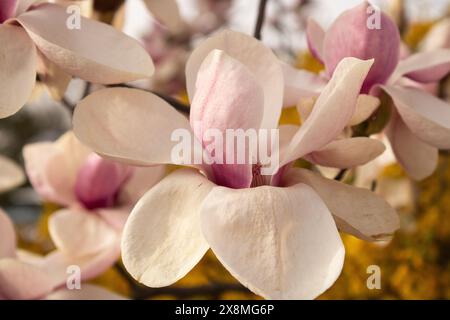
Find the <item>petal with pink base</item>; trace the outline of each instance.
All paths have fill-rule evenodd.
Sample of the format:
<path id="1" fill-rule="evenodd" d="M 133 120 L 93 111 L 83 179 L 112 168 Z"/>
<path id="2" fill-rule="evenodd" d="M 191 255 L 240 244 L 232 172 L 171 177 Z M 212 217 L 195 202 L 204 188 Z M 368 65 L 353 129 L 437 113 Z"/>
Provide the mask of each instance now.
<path id="1" fill-rule="evenodd" d="M 14 16 L 17 6 L 17 0 L 4 0 L 0 1 L 0 24 L 2 23 L 6 20 Z"/>
<path id="2" fill-rule="evenodd" d="M 322 27 L 313 19 L 308 19 L 306 32 L 307 38 L 307 43 L 310 51 L 315 58 L 321 62 L 323 62 L 323 47 L 325 35 L 326 34 Z"/>

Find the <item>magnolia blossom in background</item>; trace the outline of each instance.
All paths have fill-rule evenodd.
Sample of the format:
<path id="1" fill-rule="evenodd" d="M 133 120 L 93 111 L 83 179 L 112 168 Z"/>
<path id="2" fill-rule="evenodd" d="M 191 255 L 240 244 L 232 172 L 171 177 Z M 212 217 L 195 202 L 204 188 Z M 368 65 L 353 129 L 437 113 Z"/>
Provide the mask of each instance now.
<path id="1" fill-rule="evenodd" d="M 398 228 L 398 217 L 385 201 L 367 190 L 355 188 L 323 177 L 305 169 L 291 168 L 292 161 L 319 150 L 334 140 L 353 115 L 361 86 L 373 62 L 351 58 L 343 60 L 320 96 L 312 114 L 300 128 L 287 126 L 280 129 L 280 147 L 281 169 L 272 176 L 262 176 L 256 163 L 200 165 L 195 169 L 178 169 L 146 193 L 134 208 L 125 226 L 122 243 L 123 262 L 133 277 L 147 286 L 160 287 L 172 284 L 186 275 L 210 248 L 231 274 L 252 291 L 266 298 L 285 299 L 314 298 L 333 284 L 342 268 L 345 253 L 337 228 L 368 240 L 385 239 Z M 180 128 L 190 130 L 201 141 L 200 133 L 210 128 L 219 129 L 222 133 L 227 129 L 268 129 L 277 128 L 283 100 L 283 82 L 280 64 L 271 51 L 253 37 L 225 30 L 213 36 L 198 46 L 191 55 L 186 67 L 187 89 L 191 102 L 191 124 L 200 123 L 200 129 L 190 126 L 188 120 L 155 95 L 131 89 L 115 88 L 96 92 L 86 98 L 77 106 L 74 116 L 74 130 L 78 137 L 97 152 L 122 161 L 150 165 L 172 162 L 171 152 L 174 145 L 170 133 Z M 321 156 L 331 161 L 369 162 L 366 153 L 373 148 L 372 157 L 384 149 L 369 139 L 359 146 L 363 152 L 351 145 L 352 160 L 346 154 L 346 141 Z M 130 120 L 124 124 L 124 115 Z"/>
<path id="2" fill-rule="evenodd" d="M 52 214 L 49 220 L 49 231 L 53 241 L 58 249 L 69 256 L 79 259 L 87 257 L 94 257 L 101 262 L 102 271 L 116 262 L 120 254 L 120 237 L 123 226 L 132 207 L 145 191 L 162 178 L 165 171 L 163 166 L 144 168 L 138 168 L 122 165 L 102 158 L 80 143 L 70 131 L 54 143 L 49 142 L 37 143 L 25 146 L 23 154 L 27 173 L 34 188 L 43 199 L 65 207 Z"/>
<path id="3" fill-rule="evenodd" d="M 25 180 L 25 176 L 21 168 L 11 160 L 5 157 L 0 155 L 0 193 L 6 192 L 22 184 Z"/>
<path id="4" fill-rule="evenodd" d="M 27 102 L 35 85 L 36 72 L 54 95 L 60 98 L 64 93 L 72 75 L 91 82 L 106 84 L 120 83 L 148 77 L 152 75 L 154 68 L 150 57 L 137 41 L 119 32 L 110 26 L 80 16 L 80 27 L 82 31 L 69 29 L 66 24 L 69 16 L 64 7 L 55 4 L 26 0 L 1 0 L 0 5 L 0 55 L 3 57 L 0 62 L 0 118 L 8 117 L 16 112 Z"/>
<path id="5" fill-rule="evenodd" d="M 9 299 L 100 299 L 123 299 L 123 298 L 97 286 L 82 284 L 81 289 L 70 290 L 65 287 L 68 275 L 67 272 L 69 266 L 75 265 L 80 268 L 83 281 L 95 277 L 105 270 L 100 260 L 96 257 L 91 256 L 80 259 L 69 256 L 58 250 L 53 251 L 45 256 L 41 256 L 25 251 L 21 250 L 16 247 L 16 236 L 12 222 L 5 212 L 0 209 L 0 300 Z"/>
<path id="6" fill-rule="evenodd" d="M 332 75 L 338 63 L 345 57 L 354 57 L 362 59 L 374 58 L 375 62 L 363 84 L 362 93 L 379 96 L 384 92 L 392 98 L 394 106 L 386 132 L 397 160 L 412 178 L 422 179 L 430 175 L 437 166 L 438 149 L 450 149 L 450 105 L 423 90 L 419 84 L 435 83 L 450 72 L 450 49 L 440 49 L 418 53 L 399 61 L 400 39 L 399 32 L 395 24 L 387 15 L 368 10 L 368 4 L 364 3 L 343 13 L 333 24 L 327 32 L 323 31 L 319 25 L 311 20 L 308 27 L 308 42 L 311 51 L 325 66 L 325 74 L 318 77 L 304 71 L 284 73 L 291 99 L 297 100 L 306 95 L 313 96 L 317 91 L 316 86 L 311 88 L 310 84 L 321 83 Z M 367 24 L 369 14 L 380 14 L 380 28 L 369 28 Z M 311 78 L 316 79 L 311 83 Z"/>

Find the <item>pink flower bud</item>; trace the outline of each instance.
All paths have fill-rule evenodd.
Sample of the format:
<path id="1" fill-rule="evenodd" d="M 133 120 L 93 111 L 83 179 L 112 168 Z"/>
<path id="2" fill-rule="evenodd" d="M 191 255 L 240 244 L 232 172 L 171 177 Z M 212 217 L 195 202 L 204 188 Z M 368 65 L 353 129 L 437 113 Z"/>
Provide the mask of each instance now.
<path id="1" fill-rule="evenodd" d="M 124 182 L 129 178 L 132 173 L 132 168 L 109 160 L 104 159 L 96 154 L 91 154 L 87 159 L 79 171 L 78 174 L 75 185 L 75 193 L 79 201 L 88 209 L 92 209 L 113 206 L 119 191 Z"/>
<path id="2" fill-rule="evenodd" d="M 367 93 L 373 85 L 385 83 L 392 73 L 397 65 L 399 58 L 400 42 L 400 35 L 397 26 L 387 15 L 379 11 L 366 2 L 358 6 L 345 12 L 340 16 L 335 21 L 327 32 L 324 42 L 324 61 L 328 75 L 332 75 L 338 63 L 345 57 L 353 57 L 365 60 L 374 58 L 375 61 L 363 85 L 362 92 Z"/>
<path id="3" fill-rule="evenodd" d="M 0 23 L 2 23 L 8 19 L 14 16 L 14 14 L 16 10 L 17 4 L 17 0 L 1 0 L 0 3 Z"/>

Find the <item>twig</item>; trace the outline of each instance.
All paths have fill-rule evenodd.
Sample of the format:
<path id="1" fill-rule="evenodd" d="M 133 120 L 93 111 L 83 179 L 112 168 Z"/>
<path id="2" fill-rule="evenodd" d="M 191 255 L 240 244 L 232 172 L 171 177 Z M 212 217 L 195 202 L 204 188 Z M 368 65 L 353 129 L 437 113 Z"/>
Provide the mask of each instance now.
<path id="1" fill-rule="evenodd" d="M 254 37 L 259 40 L 261 40 L 261 32 L 265 17 L 265 12 L 267 1 L 268 0 L 260 0 L 259 5 L 258 14 L 256 23 L 254 31 Z"/>
<path id="2" fill-rule="evenodd" d="M 349 169 L 341 169 L 335 177 L 334 180 L 338 181 L 342 181 L 345 175 L 348 170 Z"/>

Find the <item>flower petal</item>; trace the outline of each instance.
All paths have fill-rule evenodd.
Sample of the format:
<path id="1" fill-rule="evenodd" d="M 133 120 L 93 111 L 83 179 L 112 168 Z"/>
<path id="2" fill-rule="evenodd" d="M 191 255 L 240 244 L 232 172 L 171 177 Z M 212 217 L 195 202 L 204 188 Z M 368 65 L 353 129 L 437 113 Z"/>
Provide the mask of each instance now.
<path id="1" fill-rule="evenodd" d="M 99 251 L 109 246 L 116 241 L 119 237 L 118 233 L 102 220 L 93 213 L 79 209 L 63 209 L 51 215 L 48 224 L 50 235 L 57 248 L 66 254 L 73 256 L 82 256 L 91 254 Z"/>
<path id="2" fill-rule="evenodd" d="M 328 167 L 339 168 L 351 168 L 365 164 L 374 159 L 383 153 L 385 149 L 385 147 L 383 143 L 377 140 L 364 137 L 357 137 L 353 138 L 336 140 L 330 143 L 323 148 L 310 154 L 305 157 L 307 160 L 319 165 Z"/>
<path id="3" fill-rule="evenodd" d="M 38 50 L 38 57 L 43 70 L 38 70 L 39 80 L 43 82 L 47 88 L 52 98 L 56 100 L 61 100 L 64 96 L 72 76 L 67 73 L 62 69 L 48 59 Z"/>
<path id="4" fill-rule="evenodd" d="M 394 153 L 397 160 L 405 170 L 409 176 L 416 180 L 421 180 L 431 175 L 437 167 L 438 161 L 438 149 L 422 141 L 417 137 L 411 131 L 397 114 L 393 114 L 390 122 L 386 131 Z"/>
<path id="5" fill-rule="evenodd" d="M 323 29 L 313 18 L 308 19 L 306 33 L 308 46 L 311 53 L 315 58 L 321 62 L 323 61 L 323 45 L 325 36 L 325 32 Z"/>
<path id="6" fill-rule="evenodd" d="M 99 286 L 87 284 L 83 284 L 80 290 L 61 289 L 50 294 L 44 300 L 125 300 L 125 297 L 119 295 L 110 291 Z"/>
<path id="7" fill-rule="evenodd" d="M 214 185 L 196 171 L 188 169 L 179 169 L 168 176 L 144 195 L 133 210 L 125 226 L 122 239 L 122 256 L 123 262 L 129 273 L 138 281 L 150 287 L 160 287 L 170 285 L 183 277 L 196 265 L 206 252 L 209 247 L 200 230 L 200 208 L 201 204 Z"/>
<path id="8" fill-rule="evenodd" d="M 392 76 L 389 83 L 394 83 L 403 76 L 405 76 L 415 81 L 423 83 L 431 83 L 440 81 L 443 78 L 450 72 L 450 49 L 441 49 L 434 51 L 417 53 L 401 61 L 398 65 L 393 76 Z"/>
<path id="9" fill-rule="evenodd" d="M 252 291 L 268 299 L 313 299 L 330 287 L 341 272 L 344 258 L 344 248 L 331 215 L 325 205 L 319 197 L 310 187 L 303 184 L 298 184 L 289 188 L 277 188 L 265 186 L 256 188 L 234 190 L 221 187 L 214 188 L 204 201 L 201 212 L 202 230 L 214 253 L 231 274 Z"/>
<path id="10" fill-rule="evenodd" d="M 215 49 L 223 50 L 226 54 L 239 61 L 247 67 L 258 81 L 264 92 L 264 108 L 263 119 L 261 123 L 261 128 L 276 128 L 280 117 L 283 98 L 283 74 L 278 60 L 272 51 L 255 38 L 235 31 L 225 30 L 214 35 L 201 43 L 192 53 L 186 65 L 186 78 L 188 94 L 191 102 L 193 100 L 196 89 L 195 85 L 198 72 L 202 63 L 211 51 Z"/>
<path id="11" fill-rule="evenodd" d="M 21 168 L 16 164 L 12 161 L 0 155 L 0 193 L 6 192 L 22 184 L 25 180 L 25 176 Z"/>
<path id="12" fill-rule="evenodd" d="M 293 106 L 297 105 L 297 104 L 301 98 L 306 98 L 315 97 L 319 96 L 321 92 L 326 85 L 327 81 L 319 76 L 313 73 L 309 72 L 305 70 L 297 69 L 282 62 L 281 66 L 282 66 L 285 87 L 284 92 L 283 107 Z"/>
<path id="13" fill-rule="evenodd" d="M 2 23 L 13 16 L 14 16 L 16 10 L 18 5 L 17 0 L 2 0 L 0 3 L 0 24 Z"/>
<path id="14" fill-rule="evenodd" d="M 38 268 L 15 259 L 5 258 L 0 260 L 0 296 L 6 298 L 6 299 L 19 300 L 37 299 L 45 296 L 53 290 L 53 283 L 51 277 Z"/>
<path id="15" fill-rule="evenodd" d="M 446 18 L 435 24 L 431 30 L 427 34 L 423 41 L 420 44 L 419 50 L 425 52 L 432 51 L 444 48 L 450 48 L 450 18 Z"/>
<path id="16" fill-rule="evenodd" d="M 74 191 L 75 181 L 79 169 L 87 157 L 92 151 L 80 143 L 75 137 L 72 132 L 68 132 L 54 143 L 45 142 L 26 145 L 23 150 L 23 155 L 27 174 L 33 186 L 40 196 L 49 201 L 64 205 L 69 205 L 77 202 Z"/>
<path id="17" fill-rule="evenodd" d="M 315 104 L 312 113 L 302 125 L 297 133 L 293 138 L 289 147 L 289 156 L 281 161 L 283 165 L 314 151 L 318 150 L 336 138 L 348 124 L 355 111 L 358 97 L 361 86 L 374 60 L 364 61 L 353 58 L 345 58 L 337 67 L 332 78 L 320 95 Z"/>
<path id="18" fill-rule="evenodd" d="M 390 237 L 394 231 L 399 228 L 399 218 L 396 212 L 384 199 L 365 189 L 353 187 L 334 180 L 327 179 L 308 170 L 294 168 L 285 175 L 285 185 L 288 186 L 301 182 L 311 186 L 319 195 L 333 215 L 337 225 L 340 230 L 353 235 L 364 240 L 374 241 L 375 240 L 384 240 Z"/>
<path id="19" fill-rule="evenodd" d="M 183 31 L 186 27 L 186 25 L 181 17 L 179 9 L 176 0 L 144 0 L 145 5 L 153 16 L 164 25 L 168 27 L 172 33 L 179 33 Z"/>
<path id="20" fill-rule="evenodd" d="M 396 86 L 383 86 L 382 88 L 390 95 L 401 117 L 410 130 L 421 140 L 439 149 L 450 149 L 450 105 L 442 100 L 420 90 L 412 88 L 404 88 Z"/>
<path id="21" fill-rule="evenodd" d="M 37 62 L 35 45 L 21 27 L 6 24 L 0 24 L 0 70 L 0 119 L 7 117 L 15 113 L 26 103 L 30 96 L 35 85 L 36 71 Z"/>
<path id="22" fill-rule="evenodd" d="M 79 103 L 75 110 L 73 120 L 73 129 L 78 138 L 85 144 L 101 155 L 131 164 L 148 165 L 172 163 L 172 151 L 178 143 L 170 138 L 176 130 L 184 130 L 190 134 L 191 130 L 188 120 L 164 101 L 155 95 L 137 89 L 119 88 L 109 88 L 94 92 Z"/>
<path id="23" fill-rule="evenodd" d="M 354 126 L 359 124 L 368 119 L 379 106 L 381 101 L 376 97 L 368 95 L 362 94 L 358 97 L 356 109 L 354 114 L 350 121 L 349 126 Z"/>
<path id="24" fill-rule="evenodd" d="M 154 71 L 154 67 L 150 57 L 137 41 L 121 33 L 110 26 L 82 17 L 80 22 L 81 30 L 65 28 L 68 16 L 64 8 L 53 4 L 42 4 L 20 16 L 16 19 L 26 30 L 38 47 L 48 59 L 70 74 L 95 83 L 109 84 L 126 82 L 143 78 L 150 77 Z M 49 15 L 53 18 L 48 19 Z"/>
<path id="25" fill-rule="evenodd" d="M 7 214 L 0 208 L 0 259 L 7 257 L 14 257 L 16 254 L 16 236 L 13 223 Z"/>
<path id="26" fill-rule="evenodd" d="M 244 188 L 250 186 L 252 179 L 252 163 L 247 162 L 238 165 L 236 154 L 232 154 L 234 163 L 227 163 L 226 159 L 230 156 L 222 145 L 226 139 L 225 133 L 227 129 L 241 130 L 254 129 L 259 129 L 262 118 L 264 103 L 264 94 L 258 82 L 250 71 L 243 64 L 219 50 L 215 49 L 205 58 L 198 72 L 196 87 L 196 92 L 192 101 L 190 119 L 191 126 L 198 140 L 202 142 L 204 147 L 211 146 L 211 151 L 209 155 L 219 161 L 211 165 L 217 185 L 218 184 L 234 188 Z M 208 130 L 215 130 L 223 137 L 218 141 L 209 141 Z M 258 150 L 245 150 L 252 154 Z M 220 148 L 214 144 L 220 143 Z"/>

